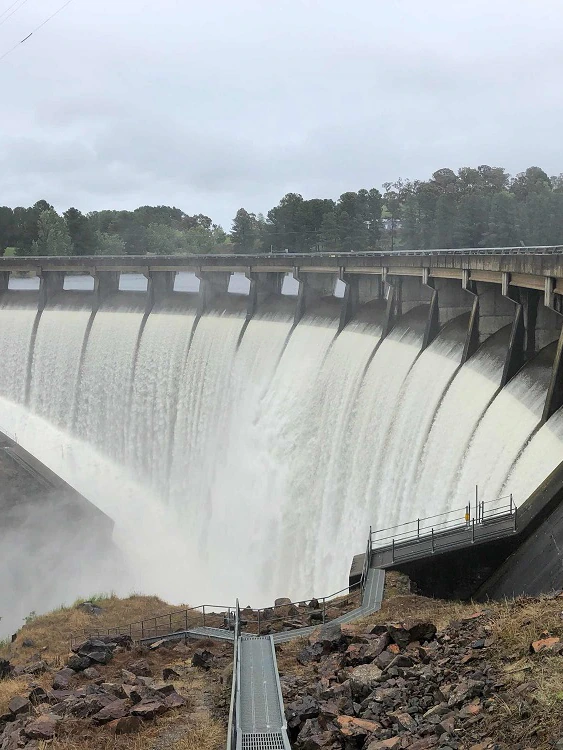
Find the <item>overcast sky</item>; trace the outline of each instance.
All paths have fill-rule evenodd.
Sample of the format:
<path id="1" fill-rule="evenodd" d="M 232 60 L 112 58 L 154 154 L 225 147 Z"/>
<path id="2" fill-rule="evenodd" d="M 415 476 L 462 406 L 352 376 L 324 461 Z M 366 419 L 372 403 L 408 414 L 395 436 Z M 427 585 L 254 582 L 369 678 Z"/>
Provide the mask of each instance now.
<path id="1" fill-rule="evenodd" d="M 189 213 L 205 213 L 228 228 L 238 207 L 265 212 L 290 190 L 308 197 L 336 197 L 344 191 L 376 186 L 399 177 L 426 178 L 439 167 L 486 164 L 504 166 L 513 174 L 535 164 L 552 174 L 563 172 L 563 44 L 563 5 L 560 0 L 209 0 L 75 0 L 58 16 L 0 63 L 0 204 L 28 205 L 43 197 L 62 211 L 72 204 L 85 211 L 106 208 L 132 208 L 142 204 L 174 204 Z M 29 0 L 8 20 L 1 14 L 14 0 L 0 0 L 0 56 L 62 4 L 64 0 Z"/>

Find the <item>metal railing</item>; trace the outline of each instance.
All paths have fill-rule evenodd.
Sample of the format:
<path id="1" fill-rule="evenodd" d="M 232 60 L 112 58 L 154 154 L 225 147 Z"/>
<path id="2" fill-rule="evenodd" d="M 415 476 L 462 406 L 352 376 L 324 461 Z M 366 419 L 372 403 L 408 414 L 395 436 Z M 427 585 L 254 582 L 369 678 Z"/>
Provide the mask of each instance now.
<path id="1" fill-rule="evenodd" d="M 237 598 L 235 609 L 234 642 L 233 671 L 232 678 L 231 697 L 228 726 L 227 750 L 235 750 L 236 744 L 237 724 L 239 713 L 240 659 L 240 643 L 239 639 L 240 633 L 240 611 L 239 602 Z"/>
<path id="2" fill-rule="evenodd" d="M 161 636 L 184 632 L 197 627 L 209 627 L 227 630 L 233 630 L 235 621 L 235 612 L 236 608 L 232 606 L 206 604 L 153 616 L 129 624 L 103 629 L 89 629 L 71 636 L 71 646 L 84 637 L 123 635 L 128 635 L 134 640 L 157 638 Z"/>
<path id="3" fill-rule="evenodd" d="M 85 630 L 71 636 L 71 646 L 86 637 L 128 635 L 135 641 L 152 640 L 177 634 L 181 636 L 189 631 L 200 627 L 234 631 L 237 611 L 239 615 L 238 626 L 241 631 L 261 635 L 265 629 L 271 630 L 271 625 L 289 620 L 292 616 L 287 609 L 301 607 L 301 614 L 305 614 L 307 606 L 309 619 L 312 611 L 317 612 L 318 624 L 323 624 L 328 621 L 327 617 L 337 598 L 339 608 L 348 605 L 360 606 L 370 565 L 372 546 L 372 530 L 370 526 L 362 575 L 359 581 L 329 595 L 321 597 L 314 597 L 258 609 L 246 609 L 241 612 L 239 606 L 207 605 L 200 605 L 146 618 L 132 623 L 105 629 Z M 315 600 L 319 605 L 312 610 L 309 604 Z"/>
<path id="4" fill-rule="evenodd" d="M 513 531 L 517 530 L 518 512 L 512 494 L 500 497 L 493 501 L 479 501 L 476 493 L 475 505 L 469 504 L 464 507 L 407 522 L 391 527 L 371 532 L 372 551 L 379 552 L 391 549 L 392 560 L 395 560 L 396 550 L 419 543 L 429 543 L 431 552 L 435 551 L 438 544 L 442 550 L 448 544 L 443 544 L 443 539 L 449 535 L 465 531 L 470 540 L 474 542 L 476 537 L 483 538 L 487 536 L 487 532 L 481 530 L 485 526 L 510 519 Z"/>

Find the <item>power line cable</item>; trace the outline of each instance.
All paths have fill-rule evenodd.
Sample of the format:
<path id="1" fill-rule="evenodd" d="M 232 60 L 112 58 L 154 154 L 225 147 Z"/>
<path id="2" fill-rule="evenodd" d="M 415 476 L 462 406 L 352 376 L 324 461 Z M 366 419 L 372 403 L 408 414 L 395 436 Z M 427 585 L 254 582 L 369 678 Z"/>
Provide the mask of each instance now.
<path id="1" fill-rule="evenodd" d="M 24 1 L 10 13 L 1 20 L 0 21 L 0 26 L 1 26 L 5 23 L 18 11 L 29 1 L 27 0 L 22 0 Z M 18 3 L 21 0 L 17 0 Z"/>
<path id="2" fill-rule="evenodd" d="M 1 18 L 9 12 L 20 0 L 15 0 L 12 4 L 8 6 L 5 10 L 0 13 L 0 18 Z"/>
<path id="3" fill-rule="evenodd" d="M 27 41 L 31 36 L 37 32 L 56 16 L 64 10 L 73 0 L 68 0 L 46 19 L 29 33 L 27 36 L 17 43 L 11 48 L 7 50 L 4 54 L 0 55 L 0 62 L 2 61 L 12 52 L 19 46 Z M 29 0 L 24 0 L 25 3 Z"/>

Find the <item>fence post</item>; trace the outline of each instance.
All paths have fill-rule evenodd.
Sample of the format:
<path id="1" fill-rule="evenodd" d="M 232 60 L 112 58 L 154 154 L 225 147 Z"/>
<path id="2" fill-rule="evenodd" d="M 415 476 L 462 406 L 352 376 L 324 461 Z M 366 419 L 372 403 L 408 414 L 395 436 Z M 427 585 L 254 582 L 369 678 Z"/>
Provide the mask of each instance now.
<path id="1" fill-rule="evenodd" d="M 479 520 L 479 513 L 478 492 L 478 486 L 476 483 L 475 488 L 475 513 L 477 520 L 478 522 Z"/>
<path id="2" fill-rule="evenodd" d="M 169 632 L 172 632 L 172 615 L 170 612 L 169 619 Z"/>
<path id="3" fill-rule="evenodd" d="M 188 629 L 188 611 L 186 608 L 185 613 L 185 631 L 189 630 Z"/>
<path id="4" fill-rule="evenodd" d="M 417 538 L 420 538 L 420 519 L 417 519 Z"/>
<path id="5" fill-rule="evenodd" d="M 323 624 L 325 623 L 326 619 L 326 599 L 327 598 L 323 597 Z"/>
<path id="6" fill-rule="evenodd" d="M 434 535 L 434 531 L 432 527 L 431 532 L 431 536 L 432 552 L 436 551 L 435 550 Z"/>
<path id="7" fill-rule="evenodd" d="M 258 611 L 258 636 L 262 635 L 261 634 L 261 623 L 260 612 L 260 608 Z"/>
<path id="8" fill-rule="evenodd" d="M 203 606 L 203 627 L 205 627 L 206 623 L 205 606 L 204 604 Z"/>
<path id="9" fill-rule="evenodd" d="M 516 533 L 517 529 L 517 508 L 515 505 L 514 512 L 514 530 Z"/>
<path id="10" fill-rule="evenodd" d="M 157 619 L 155 616 L 154 620 L 155 630 L 155 636 L 158 636 L 158 628 Z"/>
<path id="11" fill-rule="evenodd" d="M 141 621 L 141 635 L 143 639 L 144 637 L 144 621 Z"/>
<path id="12" fill-rule="evenodd" d="M 472 526 L 472 541 L 474 544 L 475 538 L 475 519 L 473 519 Z"/>
<path id="13" fill-rule="evenodd" d="M 393 537 L 392 542 L 392 562 L 396 561 L 395 560 L 395 541 Z"/>
<path id="14" fill-rule="evenodd" d="M 513 496 L 511 492 L 510 497 L 510 514 L 512 514 L 513 502 Z"/>

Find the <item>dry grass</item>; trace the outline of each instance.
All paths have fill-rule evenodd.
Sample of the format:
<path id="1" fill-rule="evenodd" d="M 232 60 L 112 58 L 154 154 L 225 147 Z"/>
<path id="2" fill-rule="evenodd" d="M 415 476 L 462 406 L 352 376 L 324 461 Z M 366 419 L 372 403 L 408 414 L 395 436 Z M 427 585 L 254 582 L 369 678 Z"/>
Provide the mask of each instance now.
<path id="1" fill-rule="evenodd" d="M 524 743 L 532 747 L 549 747 L 554 736 L 559 737 L 563 716 L 563 655 L 549 653 L 530 654 L 530 644 L 543 637 L 554 636 L 563 639 L 563 598 L 542 597 L 538 599 L 522 598 L 496 606 L 491 631 L 494 642 L 489 652 L 490 661 L 500 670 L 507 684 L 508 698 L 496 698 L 496 709 L 491 720 L 491 728 L 501 732 L 510 744 Z"/>
<path id="2" fill-rule="evenodd" d="M 359 631 L 378 624 L 401 621 L 412 618 L 431 621 L 441 630 L 452 622 L 461 620 L 483 609 L 481 605 L 476 604 L 441 600 L 403 594 L 384 600 L 382 607 L 378 612 L 355 621 L 354 625 L 358 627 Z"/>
<path id="3" fill-rule="evenodd" d="M 28 683 L 26 679 L 21 678 L 0 681 L 0 715 L 7 713 L 10 700 L 17 695 L 24 694 Z"/>
<path id="4" fill-rule="evenodd" d="M 106 599 L 101 596 L 96 596 L 96 604 L 104 610 L 99 616 L 91 615 L 75 607 L 62 608 L 36 618 L 30 621 L 21 628 L 14 643 L 1 646 L 0 651 L 0 658 L 10 659 L 15 664 L 26 662 L 33 653 L 40 652 L 44 658 L 51 660 L 60 658 L 68 653 L 71 635 L 86 631 L 89 632 L 119 626 L 148 617 L 168 613 L 173 607 L 154 596 L 132 595 L 123 599 L 109 594 Z M 22 644 L 25 639 L 31 639 L 35 644 L 33 648 L 24 648 Z"/>

